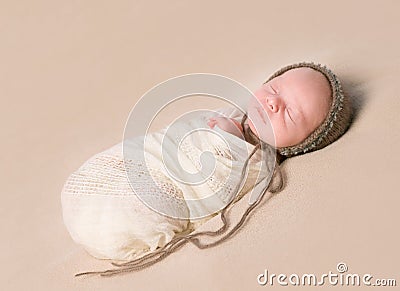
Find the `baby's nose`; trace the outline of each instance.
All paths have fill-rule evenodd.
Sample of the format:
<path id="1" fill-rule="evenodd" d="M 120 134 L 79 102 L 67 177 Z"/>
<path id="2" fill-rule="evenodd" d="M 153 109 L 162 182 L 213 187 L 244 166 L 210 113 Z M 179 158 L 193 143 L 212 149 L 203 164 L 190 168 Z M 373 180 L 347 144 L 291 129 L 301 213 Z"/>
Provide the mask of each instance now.
<path id="1" fill-rule="evenodd" d="M 280 102 L 279 98 L 273 97 L 267 97 L 267 106 L 270 111 L 274 113 L 278 112 L 281 105 Z"/>

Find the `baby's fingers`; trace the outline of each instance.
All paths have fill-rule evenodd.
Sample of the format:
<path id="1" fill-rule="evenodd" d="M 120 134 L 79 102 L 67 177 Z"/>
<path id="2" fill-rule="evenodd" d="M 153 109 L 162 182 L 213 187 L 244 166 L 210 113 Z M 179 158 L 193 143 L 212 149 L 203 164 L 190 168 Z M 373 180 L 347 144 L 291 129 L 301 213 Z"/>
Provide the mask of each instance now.
<path id="1" fill-rule="evenodd" d="M 209 127 L 213 128 L 217 122 L 215 118 L 210 118 L 208 122 L 207 123 Z"/>

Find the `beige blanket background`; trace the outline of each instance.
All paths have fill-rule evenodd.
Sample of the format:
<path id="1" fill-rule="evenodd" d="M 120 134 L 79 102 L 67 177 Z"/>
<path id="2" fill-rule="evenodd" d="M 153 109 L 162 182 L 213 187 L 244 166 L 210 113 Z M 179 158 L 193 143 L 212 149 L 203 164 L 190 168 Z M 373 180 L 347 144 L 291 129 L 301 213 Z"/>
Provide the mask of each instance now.
<path id="1" fill-rule="evenodd" d="M 396 1 L 176 1 L 4 1 L 0 2 L 0 52 L 1 200 L 0 281 L 2 290 L 204 290 L 255 290 L 282 286 L 258 286 L 256 277 L 266 269 L 275 274 L 312 273 L 321 274 L 336 270 L 336 263 L 345 262 L 352 273 L 370 273 L 376 278 L 396 278 L 399 284 L 399 191 L 396 185 L 399 175 L 400 122 L 399 41 L 398 37 L 400 4 Z M 342 78 L 357 107 L 357 116 L 350 130 L 340 141 L 318 152 L 290 159 L 283 164 L 288 185 L 280 194 L 265 202 L 253 213 L 244 228 L 231 239 L 213 249 L 201 250 L 189 244 L 160 263 L 140 272 L 109 278 L 94 277 L 74 278 L 76 272 L 91 270 L 103 270 L 112 266 L 108 262 L 94 259 L 72 241 L 63 224 L 61 212 L 60 191 L 67 176 L 91 156 L 121 141 L 126 119 L 135 102 L 150 88 L 171 77 L 196 72 L 216 73 L 235 79 L 253 90 L 273 72 L 284 65 L 303 60 L 325 63 Z M 218 217 L 203 225 L 201 229 L 214 229 L 221 224 Z M 239 219 L 240 207 L 231 214 Z"/>

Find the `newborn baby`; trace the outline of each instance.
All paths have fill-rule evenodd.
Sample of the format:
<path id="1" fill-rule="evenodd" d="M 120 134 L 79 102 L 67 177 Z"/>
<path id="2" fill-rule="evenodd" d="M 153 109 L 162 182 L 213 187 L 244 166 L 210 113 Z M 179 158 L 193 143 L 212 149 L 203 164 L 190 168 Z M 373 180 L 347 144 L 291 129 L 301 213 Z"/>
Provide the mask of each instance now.
<path id="1" fill-rule="evenodd" d="M 182 124 L 174 130 L 184 131 L 205 126 L 223 136 L 229 145 L 220 141 L 206 132 L 199 132 L 184 144 L 181 153 L 188 166 L 194 170 L 199 169 L 199 158 L 195 154 L 210 150 L 215 156 L 217 161 L 214 174 L 201 186 L 180 185 L 170 179 L 162 168 L 163 159 L 156 148 L 148 148 L 152 158 L 148 165 L 149 174 L 144 170 L 142 161 L 134 159 L 124 160 L 121 143 L 91 158 L 69 177 L 62 190 L 62 202 L 64 222 L 74 241 L 83 245 L 90 254 L 98 258 L 106 259 L 129 260 L 141 254 L 167 245 L 176 235 L 189 233 L 218 213 L 213 214 L 198 220 L 209 208 L 220 209 L 235 197 L 242 197 L 251 190 L 260 174 L 265 177 L 272 171 L 274 164 L 265 163 L 257 150 L 259 144 L 264 143 L 275 149 L 282 157 L 289 157 L 320 149 L 338 139 L 346 130 L 350 122 L 350 104 L 348 99 L 344 97 L 341 86 L 336 76 L 328 68 L 312 63 L 299 63 L 282 68 L 273 74 L 254 94 L 256 98 L 249 101 L 247 114 L 243 114 L 238 110 L 221 110 L 216 115 L 205 115 L 201 118 Z M 146 206 L 137 196 L 147 197 L 158 205 L 159 209 L 165 208 L 166 212 L 172 209 L 175 217 L 185 217 L 189 219 L 176 219 L 160 214 Z M 143 150 L 144 137 L 138 137 L 123 144 L 133 153 Z M 220 190 L 212 204 L 190 204 L 190 199 L 201 199 Z M 248 175 L 239 193 L 235 193 L 231 183 L 239 184 L 245 162 L 248 169 Z M 149 135 L 150 144 L 158 144 L 167 131 L 163 130 Z M 127 179 L 126 168 L 133 169 L 134 177 L 131 185 Z M 146 186 L 154 177 L 160 188 Z M 226 175 L 233 179 L 230 183 L 224 183 Z M 249 158 L 246 148 L 256 153 Z M 130 187 L 143 190 L 137 194 Z M 169 137 L 174 143 L 172 130 Z M 264 162 L 267 167 L 261 167 Z"/>

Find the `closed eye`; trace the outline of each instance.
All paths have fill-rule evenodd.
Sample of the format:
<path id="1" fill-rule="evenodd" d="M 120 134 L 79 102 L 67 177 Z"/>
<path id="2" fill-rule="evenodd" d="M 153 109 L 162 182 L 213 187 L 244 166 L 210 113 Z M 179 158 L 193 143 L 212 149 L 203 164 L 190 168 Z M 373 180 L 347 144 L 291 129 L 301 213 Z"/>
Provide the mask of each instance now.
<path id="1" fill-rule="evenodd" d="M 275 94 L 277 94 L 277 92 L 272 86 L 271 84 L 270 87 Z"/>
<path id="2" fill-rule="evenodd" d="M 286 110 L 288 114 L 289 117 L 293 123 L 295 123 L 292 117 L 291 116 L 290 111 L 287 107 Z"/>

